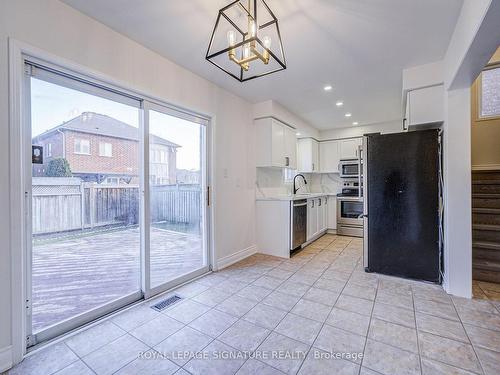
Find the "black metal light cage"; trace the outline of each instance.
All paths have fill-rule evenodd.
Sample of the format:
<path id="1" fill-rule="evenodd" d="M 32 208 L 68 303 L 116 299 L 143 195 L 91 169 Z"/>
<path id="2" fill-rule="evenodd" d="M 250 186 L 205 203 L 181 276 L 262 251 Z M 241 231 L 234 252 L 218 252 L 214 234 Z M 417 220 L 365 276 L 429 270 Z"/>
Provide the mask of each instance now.
<path id="1" fill-rule="evenodd" d="M 218 15 L 211 37 L 209 45 L 207 50 L 206 59 L 211 63 L 240 82 L 243 82 L 264 76 L 286 69 L 286 64 L 282 41 L 277 18 L 276 17 L 264 0 L 250 0 L 253 2 L 254 16 L 251 15 L 241 3 L 240 0 L 236 0 L 219 10 Z M 241 34 L 244 39 L 249 32 L 243 32 L 225 13 L 225 11 L 233 6 L 238 5 L 239 2 L 248 15 L 253 18 L 257 29 L 260 30 L 272 25 L 276 25 L 276 31 L 278 36 L 280 53 L 283 58 L 283 61 L 274 54 L 271 50 L 266 48 L 260 38 L 256 36 L 242 41 L 233 45 L 211 54 L 209 54 L 213 43 L 215 34 L 221 17 L 223 17 Z M 244 73 L 244 69 L 240 66 L 240 75 L 238 76 L 229 71 L 214 61 L 212 59 L 222 54 L 227 53 L 232 49 L 235 49 L 253 41 L 256 41 L 262 48 L 267 50 L 272 58 L 278 63 L 280 67 L 266 72 L 243 78 Z M 258 25 L 257 6 L 257 1 L 261 1 L 264 6 L 267 10 L 272 18 L 272 20 L 262 25 Z"/>

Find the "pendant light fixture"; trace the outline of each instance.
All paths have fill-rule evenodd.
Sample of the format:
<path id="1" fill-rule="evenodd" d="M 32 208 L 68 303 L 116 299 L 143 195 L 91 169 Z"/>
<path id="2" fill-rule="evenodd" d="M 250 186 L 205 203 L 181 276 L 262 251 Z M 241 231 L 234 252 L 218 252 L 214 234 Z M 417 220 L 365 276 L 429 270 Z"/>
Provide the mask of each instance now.
<path id="1" fill-rule="evenodd" d="M 212 33 L 206 56 L 207 60 L 237 80 L 243 82 L 282 70 L 286 68 L 281 37 L 277 19 L 264 0 L 236 0 L 219 10 L 214 29 Z"/>

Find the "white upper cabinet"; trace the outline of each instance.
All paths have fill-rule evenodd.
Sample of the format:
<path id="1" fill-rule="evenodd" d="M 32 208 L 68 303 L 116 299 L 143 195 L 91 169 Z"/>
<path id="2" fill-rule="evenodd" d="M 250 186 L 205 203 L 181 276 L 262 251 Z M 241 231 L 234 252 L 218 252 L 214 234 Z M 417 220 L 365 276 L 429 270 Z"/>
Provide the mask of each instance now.
<path id="1" fill-rule="evenodd" d="M 434 86 L 408 91 L 407 96 L 405 116 L 406 116 L 406 127 L 420 127 L 424 125 L 439 123 L 444 121 L 444 89 L 443 85 Z"/>
<path id="2" fill-rule="evenodd" d="M 320 171 L 323 173 L 339 173 L 338 169 L 340 157 L 339 146 L 339 141 L 325 141 L 319 143 L 319 159 Z"/>
<path id="3" fill-rule="evenodd" d="M 296 131 L 288 126 L 284 126 L 285 148 L 285 164 L 288 163 L 287 167 L 293 169 L 297 169 L 297 144 Z"/>
<path id="4" fill-rule="evenodd" d="M 256 133 L 256 163 L 257 167 L 285 167 L 295 169 L 297 157 L 297 142 L 295 134 L 295 130 L 284 124 L 272 118 L 255 119 Z"/>
<path id="5" fill-rule="evenodd" d="M 298 140 L 297 168 L 299 172 L 309 173 L 320 172 L 319 147 L 319 142 L 311 138 L 303 138 Z"/>
<path id="6" fill-rule="evenodd" d="M 362 138 L 360 137 L 358 138 L 353 138 L 340 140 L 339 147 L 340 159 L 357 159 L 359 155 L 359 147 L 362 143 Z"/>
<path id="7" fill-rule="evenodd" d="M 271 166 L 282 166 L 286 164 L 285 155 L 285 130 L 283 126 L 275 121 L 271 121 Z"/>

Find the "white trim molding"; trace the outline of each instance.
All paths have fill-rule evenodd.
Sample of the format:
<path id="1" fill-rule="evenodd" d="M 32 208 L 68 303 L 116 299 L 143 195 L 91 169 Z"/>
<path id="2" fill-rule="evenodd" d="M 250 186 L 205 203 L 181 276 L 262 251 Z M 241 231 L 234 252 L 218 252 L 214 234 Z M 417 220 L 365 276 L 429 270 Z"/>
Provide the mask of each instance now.
<path id="1" fill-rule="evenodd" d="M 12 346 L 7 346 L 7 347 L 0 349 L 0 373 L 1 373 L 10 369 L 13 365 L 12 350 Z"/>
<path id="2" fill-rule="evenodd" d="M 500 170 L 500 164 L 479 164 L 475 165 L 472 165 L 472 170 L 475 171 L 481 171 L 496 170 Z"/>
<path id="3" fill-rule="evenodd" d="M 220 271 L 220 270 L 240 261 L 252 255 L 257 253 L 257 248 L 256 244 L 246 248 L 230 255 L 224 257 L 220 259 L 216 262 L 216 271 Z"/>

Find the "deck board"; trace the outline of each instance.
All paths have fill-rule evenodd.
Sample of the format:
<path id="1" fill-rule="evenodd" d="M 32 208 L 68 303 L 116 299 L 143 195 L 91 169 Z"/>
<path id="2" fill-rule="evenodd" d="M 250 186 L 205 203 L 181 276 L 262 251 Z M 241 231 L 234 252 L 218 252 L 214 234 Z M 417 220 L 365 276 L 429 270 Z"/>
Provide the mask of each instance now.
<path id="1" fill-rule="evenodd" d="M 135 227 L 98 233 L 74 238 L 62 238 L 33 244 L 33 268 L 32 272 L 33 296 L 33 331 L 37 332 L 41 329 L 136 291 L 140 289 L 140 245 L 139 229 Z M 204 262 L 203 245 L 201 235 L 180 233 L 156 228 L 151 229 L 151 277 L 153 286 L 157 285 L 202 267 Z"/>

